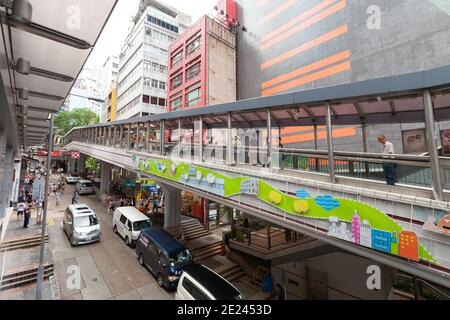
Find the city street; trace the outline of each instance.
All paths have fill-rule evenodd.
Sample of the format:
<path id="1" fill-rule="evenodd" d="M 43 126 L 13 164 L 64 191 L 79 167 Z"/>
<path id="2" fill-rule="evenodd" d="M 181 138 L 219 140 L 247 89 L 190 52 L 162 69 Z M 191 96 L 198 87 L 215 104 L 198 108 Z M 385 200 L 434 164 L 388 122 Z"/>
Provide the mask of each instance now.
<path id="1" fill-rule="evenodd" d="M 159 287 L 151 273 L 146 269 L 139 265 L 134 250 L 126 246 L 123 240 L 112 231 L 112 216 L 107 213 L 106 204 L 101 202 L 95 195 L 79 196 L 78 204 L 87 204 L 98 216 L 102 230 L 102 238 L 100 242 L 76 247 L 71 246 L 62 228 L 62 223 L 65 209 L 71 202 L 71 195 L 74 189 L 74 185 L 67 185 L 61 199 L 60 207 L 55 207 L 55 196 L 50 194 L 49 201 L 48 229 L 49 237 L 49 244 L 55 267 L 55 273 L 60 292 L 61 299 L 90 300 L 108 299 L 157 300 L 174 299 L 174 293 L 169 293 Z M 77 289 L 72 289 L 65 284 L 72 274 L 71 266 L 78 266 L 81 273 L 81 287 Z"/>

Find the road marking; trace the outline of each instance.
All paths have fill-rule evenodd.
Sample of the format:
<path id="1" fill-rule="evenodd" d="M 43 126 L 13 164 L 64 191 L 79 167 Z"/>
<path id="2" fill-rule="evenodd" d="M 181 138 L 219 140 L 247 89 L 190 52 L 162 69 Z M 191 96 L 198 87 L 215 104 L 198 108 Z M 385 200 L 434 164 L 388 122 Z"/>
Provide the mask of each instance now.
<path id="1" fill-rule="evenodd" d="M 55 223 L 53 219 L 54 218 L 48 218 L 47 223 L 47 225 L 54 225 Z"/>

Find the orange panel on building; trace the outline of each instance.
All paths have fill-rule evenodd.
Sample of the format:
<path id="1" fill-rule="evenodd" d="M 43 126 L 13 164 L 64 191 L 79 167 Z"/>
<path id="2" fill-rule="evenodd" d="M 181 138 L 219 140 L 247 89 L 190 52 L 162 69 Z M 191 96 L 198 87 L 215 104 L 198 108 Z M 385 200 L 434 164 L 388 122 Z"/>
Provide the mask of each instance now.
<path id="1" fill-rule="evenodd" d="M 418 241 L 417 236 L 414 232 L 408 231 L 404 231 L 400 233 L 399 238 L 399 248 L 398 255 L 404 258 L 411 259 L 409 260 L 419 261 L 418 245 Z"/>

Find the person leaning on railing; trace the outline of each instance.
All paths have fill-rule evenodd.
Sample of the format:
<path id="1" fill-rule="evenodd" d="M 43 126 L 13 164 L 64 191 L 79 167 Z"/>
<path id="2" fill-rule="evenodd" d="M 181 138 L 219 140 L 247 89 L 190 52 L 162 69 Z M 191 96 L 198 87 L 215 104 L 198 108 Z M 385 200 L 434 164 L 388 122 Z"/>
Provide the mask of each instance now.
<path id="1" fill-rule="evenodd" d="M 383 163 L 383 168 L 387 184 L 388 185 L 390 185 L 394 186 L 396 182 L 396 164 L 392 162 L 387 162 Z M 388 141 L 384 135 L 378 136 L 378 140 L 383 146 L 382 154 L 386 155 L 390 154 L 391 155 L 395 154 L 395 152 L 393 144 L 389 141 Z M 393 159 L 395 157 L 391 156 L 385 156 L 382 158 L 389 158 Z"/>

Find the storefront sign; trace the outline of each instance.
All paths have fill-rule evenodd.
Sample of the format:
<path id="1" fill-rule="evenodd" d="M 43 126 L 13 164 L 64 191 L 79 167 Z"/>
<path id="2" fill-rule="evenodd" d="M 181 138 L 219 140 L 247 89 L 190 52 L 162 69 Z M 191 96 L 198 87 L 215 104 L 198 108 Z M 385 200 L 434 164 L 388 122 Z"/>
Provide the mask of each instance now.
<path id="1" fill-rule="evenodd" d="M 404 153 L 409 154 L 418 154 L 427 152 L 426 133 L 425 129 L 417 129 L 413 130 L 402 131 L 403 149 Z"/>
<path id="2" fill-rule="evenodd" d="M 79 159 L 80 157 L 80 153 L 78 152 L 72 152 L 71 154 L 71 158 L 74 159 Z"/>

